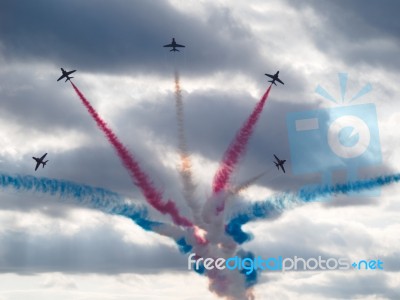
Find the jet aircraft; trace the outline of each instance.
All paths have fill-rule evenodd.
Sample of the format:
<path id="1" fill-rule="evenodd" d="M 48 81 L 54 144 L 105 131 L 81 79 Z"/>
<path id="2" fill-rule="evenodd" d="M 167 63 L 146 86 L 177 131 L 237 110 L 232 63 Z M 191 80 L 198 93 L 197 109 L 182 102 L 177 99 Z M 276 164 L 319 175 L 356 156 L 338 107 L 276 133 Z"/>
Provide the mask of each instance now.
<path id="1" fill-rule="evenodd" d="M 282 84 L 285 84 L 278 78 L 279 74 L 279 71 L 277 71 L 274 75 L 268 74 L 264 74 L 267 76 L 273 79 L 268 81 L 268 82 L 272 82 L 271 83 L 276 85 L 275 81 L 277 81 Z"/>
<path id="2" fill-rule="evenodd" d="M 274 156 L 276 160 L 276 162 L 274 161 L 275 164 L 279 171 L 279 168 L 280 166 L 282 170 L 285 174 L 285 171 L 284 166 L 283 166 L 286 161 L 287 160 L 280 160 L 274 153 L 273 157 Z"/>
<path id="3" fill-rule="evenodd" d="M 46 152 L 42 157 L 38 158 L 34 157 L 32 157 L 36 162 L 35 172 L 37 170 L 41 163 L 43 165 L 43 169 L 44 167 L 48 161 L 49 160 L 43 161 L 47 154 Z"/>
<path id="4" fill-rule="evenodd" d="M 66 78 L 65 82 L 66 82 L 72 78 L 74 77 L 72 77 L 68 76 L 76 71 L 77 70 L 67 71 L 66 71 L 62 68 L 61 67 L 62 75 L 57 81 L 60 81 L 61 79 Z"/>
<path id="5" fill-rule="evenodd" d="M 175 51 L 173 52 L 178 51 L 179 53 L 179 50 L 175 48 L 178 47 L 186 47 L 183 45 L 178 44 L 175 42 L 175 38 L 172 38 L 172 43 L 170 44 L 165 45 L 162 47 L 168 47 L 173 48 L 169 51 Z"/>

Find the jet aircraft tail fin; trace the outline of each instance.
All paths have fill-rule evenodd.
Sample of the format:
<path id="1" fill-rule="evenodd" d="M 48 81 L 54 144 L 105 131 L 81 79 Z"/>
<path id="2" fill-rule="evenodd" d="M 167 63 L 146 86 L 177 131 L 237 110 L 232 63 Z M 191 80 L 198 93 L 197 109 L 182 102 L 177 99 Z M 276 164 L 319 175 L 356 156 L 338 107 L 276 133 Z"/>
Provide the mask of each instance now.
<path id="1" fill-rule="evenodd" d="M 270 82 L 276 85 L 275 81 L 273 80 L 271 80 L 267 82 Z"/>

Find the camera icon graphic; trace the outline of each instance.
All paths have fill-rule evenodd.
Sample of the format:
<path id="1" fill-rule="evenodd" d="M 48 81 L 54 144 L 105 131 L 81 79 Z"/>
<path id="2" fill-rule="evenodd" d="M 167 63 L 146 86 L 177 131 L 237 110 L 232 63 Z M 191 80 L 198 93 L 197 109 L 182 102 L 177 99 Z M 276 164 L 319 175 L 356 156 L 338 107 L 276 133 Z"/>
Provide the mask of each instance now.
<path id="1" fill-rule="evenodd" d="M 291 167 L 293 175 L 321 174 L 322 180 L 321 185 L 333 185 L 332 176 L 335 171 L 346 171 L 348 181 L 353 182 L 359 180 L 359 170 L 364 167 L 381 165 L 382 161 L 378 123 L 375 104 L 369 103 L 356 105 L 343 105 L 332 108 L 288 113 L 286 120 L 287 126 L 291 159 Z M 325 90 L 318 86 L 316 92 L 328 99 L 335 101 Z M 366 93 L 370 90 L 370 84 L 357 94 L 353 99 L 357 98 Z M 363 196 L 376 196 L 379 191 L 376 190 L 362 193 Z M 347 79 L 347 74 L 340 73 L 342 96 L 344 96 L 343 85 L 343 78 Z"/>

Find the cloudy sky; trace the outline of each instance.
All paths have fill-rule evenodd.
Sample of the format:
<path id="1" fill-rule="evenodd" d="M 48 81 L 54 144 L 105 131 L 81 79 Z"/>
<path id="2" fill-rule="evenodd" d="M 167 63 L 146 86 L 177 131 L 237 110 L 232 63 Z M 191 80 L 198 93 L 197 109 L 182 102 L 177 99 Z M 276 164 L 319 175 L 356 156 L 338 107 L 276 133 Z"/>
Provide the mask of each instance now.
<path id="1" fill-rule="evenodd" d="M 57 82 L 62 67 L 68 70 L 77 69 L 74 82 L 136 157 L 157 186 L 186 213 L 178 174 L 177 131 L 174 92 L 174 70 L 179 70 L 184 104 L 186 138 L 193 161 L 193 171 L 198 193 L 205 199 L 211 192 L 212 177 L 226 148 L 268 86 L 265 74 L 279 70 L 284 86 L 274 86 L 247 150 L 234 176 L 238 183 L 265 171 L 264 178 L 232 200 L 235 204 L 264 199 L 277 192 L 293 190 L 305 184 L 318 183 L 322 174 L 293 175 L 286 117 L 291 113 L 320 109 L 330 110 L 339 106 L 372 103 L 376 106 L 382 162 L 360 170 L 360 176 L 369 177 L 400 172 L 400 133 L 397 129 L 400 122 L 399 85 L 400 23 L 398 19 L 399 4 L 396 0 L 306 1 L 285 0 L 219 1 L 152 0 L 148 1 L 97 1 L 1 0 L 0 6 L 0 174 L 45 176 L 108 189 L 143 204 L 144 199 L 129 177 L 114 151 L 80 102 L 69 83 Z M 188 258 L 179 252 L 173 241 L 142 229 L 125 217 L 109 215 L 54 196 L 0 187 L 0 299 L 218 299 L 208 288 L 207 278 L 186 270 Z M 351 271 L 262 273 L 254 292 L 258 299 L 398 299 L 400 287 L 400 215 L 399 186 L 393 185 L 382 189 L 379 197 L 340 197 L 324 203 L 314 203 L 290 210 L 277 219 L 260 221 L 244 226 L 256 238 L 242 247 L 262 256 L 345 257 L 356 259 L 380 259 L 384 261 L 384 271 Z M 353 103 L 332 103 L 314 92 L 319 84 L 336 99 L 341 99 L 338 73 L 348 73 L 346 101 L 369 83 L 373 90 Z M 32 156 L 39 156 L 48 151 L 48 166 L 35 172 Z M 161 45 L 169 43 L 172 37 L 187 47 L 179 53 L 171 53 Z M 272 163 L 274 153 L 287 160 L 287 173 L 283 175 Z M 346 164 L 333 175 L 340 182 L 346 176 Z M 153 219 L 169 220 L 152 211 Z M 316 149 L 315 164 L 323 155 Z"/>

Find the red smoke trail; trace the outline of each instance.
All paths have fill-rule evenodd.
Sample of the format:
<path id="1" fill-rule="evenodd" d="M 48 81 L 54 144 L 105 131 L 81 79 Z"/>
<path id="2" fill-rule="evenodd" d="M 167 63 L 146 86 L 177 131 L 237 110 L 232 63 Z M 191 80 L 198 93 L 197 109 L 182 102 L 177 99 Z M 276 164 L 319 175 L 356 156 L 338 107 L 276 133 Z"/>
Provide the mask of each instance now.
<path id="1" fill-rule="evenodd" d="M 194 225 L 186 218 L 180 215 L 175 203 L 170 200 L 164 202 L 162 198 L 162 194 L 155 188 L 145 172 L 141 170 L 140 166 L 130 153 L 104 121 L 103 121 L 95 110 L 84 96 L 72 82 L 71 83 L 75 91 L 99 127 L 106 136 L 109 141 L 114 147 L 124 166 L 128 171 L 132 179 L 134 184 L 138 186 L 142 193 L 149 203 L 152 206 L 163 214 L 169 214 L 172 218 L 175 224 L 178 225 L 190 227 Z"/>
<path id="2" fill-rule="evenodd" d="M 271 84 L 251 114 L 238 133 L 237 133 L 235 138 L 225 153 L 222 161 L 218 170 L 214 177 L 213 184 L 213 194 L 217 193 L 226 188 L 226 186 L 228 183 L 231 175 L 240 158 L 243 154 L 246 148 L 248 141 L 252 134 L 253 130 L 262 111 L 265 103 L 268 97 L 272 85 Z"/>

